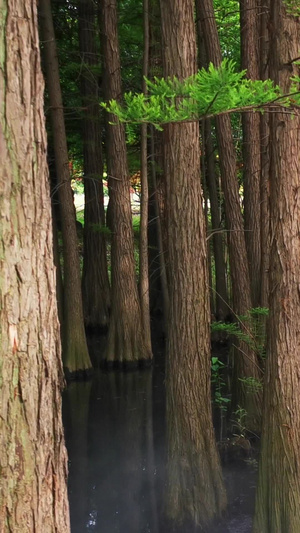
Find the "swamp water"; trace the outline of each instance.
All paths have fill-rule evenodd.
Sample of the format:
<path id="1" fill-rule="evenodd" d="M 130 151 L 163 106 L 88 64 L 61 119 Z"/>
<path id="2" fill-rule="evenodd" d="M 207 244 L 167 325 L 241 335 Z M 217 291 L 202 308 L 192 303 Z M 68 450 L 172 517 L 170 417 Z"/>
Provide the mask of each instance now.
<path id="1" fill-rule="evenodd" d="M 166 458 L 165 433 L 165 398 L 163 366 L 158 361 L 153 368 L 134 372 L 105 372 L 98 369 L 91 381 L 70 383 L 63 396 L 63 413 L 66 441 L 69 458 L 69 493 L 72 533 L 83 533 L 87 531 L 102 533 L 170 533 L 174 531 L 164 522 L 163 513 Z M 229 506 L 228 517 L 223 523 L 213 527 L 208 533 L 250 533 L 254 505 L 256 471 L 243 461 L 225 464 L 223 471 L 228 493 Z M 176 529 L 176 533 L 196 533 L 198 529 L 183 527 Z"/>

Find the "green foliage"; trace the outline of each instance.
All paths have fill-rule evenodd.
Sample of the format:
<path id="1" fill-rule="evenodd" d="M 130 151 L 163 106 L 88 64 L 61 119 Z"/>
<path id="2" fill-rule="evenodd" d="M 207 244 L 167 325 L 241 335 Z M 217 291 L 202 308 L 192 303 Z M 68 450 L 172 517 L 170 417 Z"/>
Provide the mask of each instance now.
<path id="1" fill-rule="evenodd" d="M 227 404 L 230 403 L 230 399 L 224 396 L 224 389 L 226 384 L 222 376 L 222 372 L 225 367 L 224 363 L 217 357 L 213 356 L 211 360 L 211 381 L 214 386 L 214 403 L 220 410 L 225 411 L 227 410 Z"/>
<path id="2" fill-rule="evenodd" d="M 300 9 L 299 0 L 284 0 L 284 4 L 286 8 L 288 14 L 298 17 L 300 16 Z"/>
<path id="3" fill-rule="evenodd" d="M 272 81 L 250 80 L 245 77 L 245 71 L 236 72 L 236 67 L 234 62 L 230 60 L 224 60 L 219 68 L 214 67 L 212 63 L 207 70 L 203 68 L 196 74 L 182 81 L 176 78 L 147 80 L 149 95 L 129 92 L 124 95 L 124 105 L 112 100 L 108 103 L 101 104 L 107 111 L 115 115 L 119 121 L 127 123 L 140 123 L 145 122 L 150 123 L 159 129 L 166 123 L 198 120 L 204 117 L 246 108 L 259 108 L 270 102 L 281 99 L 283 105 L 289 105 L 288 99 L 284 98 L 279 87 L 274 85 Z"/>
<path id="4" fill-rule="evenodd" d="M 250 377 L 247 378 L 238 378 L 245 386 L 246 387 L 246 391 L 253 394 L 257 393 L 263 389 L 263 381 L 256 378 Z"/>
<path id="5" fill-rule="evenodd" d="M 234 337 L 241 341 L 245 342 L 248 346 L 256 352 L 259 357 L 264 358 L 265 354 L 265 346 L 266 340 L 265 335 L 264 318 L 268 316 L 268 309 L 259 307 L 248 310 L 248 314 L 237 317 L 238 321 L 234 323 L 218 322 L 213 322 L 211 325 L 212 332 L 222 332 Z"/>

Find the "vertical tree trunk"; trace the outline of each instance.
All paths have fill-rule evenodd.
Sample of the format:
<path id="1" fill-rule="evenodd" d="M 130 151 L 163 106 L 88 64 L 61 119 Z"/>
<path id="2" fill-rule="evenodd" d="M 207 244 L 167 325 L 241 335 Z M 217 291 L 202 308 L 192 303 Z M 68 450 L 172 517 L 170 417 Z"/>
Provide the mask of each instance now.
<path id="1" fill-rule="evenodd" d="M 299 226 L 300 214 L 299 192 L 300 188 L 300 122 L 298 110 L 295 117 L 289 116 L 283 108 L 281 112 L 272 113 L 270 117 L 271 153 L 271 203 L 270 309 L 265 385 L 262 446 L 259 470 L 259 475 L 254 526 L 254 533 L 298 533 L 300 529 L 300 406 L 299 402 L 300 368 L 299 354 L 300 336 L 299 324 L 300 320 L 299 290 L 300 268 L 299 256 L 300 252 Z M 294 17 L 286 12 L 285 2 L 278 0 L 274 0 L 271 4 L 271 15 L 270 20 L 272 31 L 270 47 L 270 76 L 287 94 L 290 89 L 290 76 L 299 74 L 300 69 L 293 61 L 299 57 L 300 27 L 299 17 Z"/>
<path id="2" fill-rule="evenodd" d="M 102 229 L 105 223 L 103 185 L 102 180 L 103 170 L 98 82 L 96 69 L 99 63 L 99 58 L 97 53 L 95 24 L 96 10 L 93 0 L 80 0 L 78 9 L 79 23 L 79 39 L 82 64 L 81 71 L 81 79 L 82 101 L 84 109 L 83 128 L 84 187 L 85 198 L 84 219 L 84 253 L 82 279 L 82 292 L 85 326 L 92 328 L 104 328 L 108 326 L 110 299 L 110 292 L 107 265 L 105 235 Z"/>
<path id="3" fill-rule="evenodd" d="M 141 124 L 141 179 L 140 226 L 139 267 L 139 286 L 142 321 L 144 332 L 144 341 L 147 348 L 151 353 L 150 307 L 149 294 L 149 279 L 148 256 L 148 203 L 149 199 L 148 186 L 148 175 L 147 124 Z M 144 37 L 143 72 L 142 89 L 144 94 L 147 94 L 147 85 L 145 79 L 148 75 L 149 61 L 149 4 L 148 0 L 143 0 L 143 15 Z"/>
<path id="4" fill-rule="evenodd" d="M 69 533 L 70 529 L 66 479 L 67 473 L 67 461 L 61 415 L 61 390 L 63 379 L 57 310 L 50 197 L 46 156 L 46 137 L 43 107 L 43 82 L 40 63 L 36 2 L 27 0 L 1 0 L 0 45 L 1 49 L 0 70 L 0 192 L 0 245 L 1 251 L 0 312 L 1 334 L 0 357 L 0 465 L 1 472 L 0 495 L 0 531 L 30 533 L 34 531 Z"/>
<path id="5" fill-rule="evenodd" d="M 64 270 L 64 304 L 63 333 L 63 358 L 66 374 L 72 377 L 90 372 L 92 366 L 89 356 L 86 340 L 83 317 L 79 258 L 73 199 L 68 161 L 68 157 L 61 90 L 60 85 L 58 60 L 50 0 L 40 0 L 39 4 L 41 24 L 41 31 L 43 42 L 46 76 L 50 104 L 56 169 L 59 187 L 59 199 L 60 203 L 63 244 Z"/>
<path id="6" fill-rule="evenodd" d="M 128 169 L 124 126 L 120 124 L 113 125 L 108 122 L 114 118 L 109 116 L 107 123 L 107 167 L 110 183 L 110 201 L 112 205 L 112 242 L 111 246 L 112 290 L 111 315 L 106 353 L 106 361 L 111 364 L 120 362 L 130 366 L 135 365 L 140 361 L 151 361 L 152 355 L 145 343 L 135 273 L 134 249 L 131 208 L 130 199 L 130 186 Z M 121 99 L 121 79 L 117 24 L 116 0 L 103 0 L 100 7 L 102 34 L 102 47 L 104 63 L 104 93 L 106 99 Z"/>
<path id="7" fill-rule="evenodd" d="M 243 142 L 242 148 L 243 154 L 244 216 L 245 237 L 249 268 L 252 302 L 252 306 L 256 307 L 260 306 L 261 293 L 261 225 L 260 221 L 261 211 L 260 183 L 261 167 L 260 126 L 260 116 L 258 113 L 248 112 L 242 114 Z M 259 63 L 259 9 L 258 0 L 240 0 L 241 51 L 241 58 L 242 68 L 247 70 L 247 78 L 254 80 L 260 78 Z"/>
<path id="8" fill-rule="evenodd" d="M 206 235 L 201 193 L 199 123 L 184 124 L 172 124 L 165 126 L 163 139 L 164 169 L 167 186 L 166 202 L 167 216 L 167 234 L 170 283 L 170 303 L 168 327 L 166 388 L 167 392 L 168 460 L 167 512 L 171 519 L 178 521 L 187 520 L 202 526 L 221 514 L 227 503 L 213 431 L 210 392 L 210 360 L 209 297 Z M 176 76 L 181 79 L 196 73 L 196 49 L 194 19 L 194 6 L 192 0 L 161 0 L 164 71 L 164 76 Z"/>
<path id="9" fill-rule="evenodd" d="M 224 236 L 222 233 L 222 229 L 219 205 L 219 196 L 218 192 L 216 171 L 215 164 L 215 158 L 212 139 L 211 121 L 206 119 L 205 124 L 204 141 L 207 172 L 207 184 L 209 193 L 212 229 L 213 233 L 213 245 L 215 265 L 216 289 L 216 320 L 224 320 L 229 313 L 228 303 L 229 304 L 226 279 L 226 265 L 224 255 Z"/>
<path id="10" fill-rule="evenodd" d="M 262 307 L 268 307 L 269 285 L 269 265 L 270 243 L 269 233 L 270 211 L 269 198 L 270 160 L 269 127 L 269 116 L 267 113 L 260 116 L 260 134 L 261 156 L 261 175 L 260 179 L 261 211 L 261 292 L 260 301 Z M 270 0 L 261 0 L 260 9 L 260 76 L 263 81 L 269 78 L 269 33 L 270 27 L 269 22 Z"/>
<path id="11" fill-rule="evenodd" d="M 216 125 L 217 137 L 220 159 L 221 178 L 224 195 L 226 219 L 228 234 L 228 240 L 230 269 L 232 284 L 233 308 L 236 315 L 245 315 L 252 306 L 249 271 L 245 240 L 243 219 L 240 207 L 239 188 L 236 169 L 236 156 L 232 134 L 230 117 L 227 115 L 216 117 Z M 256 431 L 260 431 L 261 409 L 261 393 L 250 391 L 244 380 L 250 377 L 261 381 L 261 374 L 256 354 L 245 343 L 241 343 L 240 349 L 235 352 L 234 395 L 235 406 L 239 406 L 247 411 L 247 428 Z M 197 0 L 198 12 L 200 17 L 207 54 L 207 58 L 217 66 L 221 64 L 222 56 L 214 14 L 213 4 L 212 0 Z"/>

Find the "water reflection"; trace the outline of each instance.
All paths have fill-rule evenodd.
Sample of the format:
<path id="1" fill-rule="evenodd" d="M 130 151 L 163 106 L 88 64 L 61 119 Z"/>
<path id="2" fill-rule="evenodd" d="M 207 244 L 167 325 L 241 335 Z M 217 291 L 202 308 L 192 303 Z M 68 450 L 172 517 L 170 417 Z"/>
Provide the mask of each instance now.
<path id="1" fill-rule="evenodd" d="M 165 413 L 164 374 L 158 365 L 154 370 L 150 369 L 132 373 L 104 372 L 99 371 L 91 382 L 71 383 L 64 393 L 63 410 L 66 439 L 69 456 L 69 490 L 72 533 L 83 533 L 88 530 L 103 533 L 169 533 L 173 532 L 191 533 L 197 530 L 193 527 L 187 526 L 173 529 L 163 521 L 166 455 L 165 450 Z M 254 500 L 255 473 L 245 464 L 240 463 L 236 465 L 227 465 L 224 470 L 230 505 L 229 514 L 225 523 L 213 527 L 210 533 L 251 533 L 251 516 Z"/>
<path id="2" fill-rule="evenodd" d="M 125 373 L 100 373 L 89 385 L 85 383 L 72 383 L 65 394 L 65 406 L 64 413 L 67 445 L 69 453 L 70 465 L 69 481 L 72 533 L 80 533 L 85 530 L 98 531 L 102 533 L 125 532 L 140 533 L 149 532 L 158 533 L 158 507 L 156 496 L 161 491 L 158 487 L 162 482 L 163 462 L 163 442 L 153 430 L 152 401 L 152 369 L 143 372 Z M 153 438 L 156 438 L 157 455 L 154 455 Z"/>

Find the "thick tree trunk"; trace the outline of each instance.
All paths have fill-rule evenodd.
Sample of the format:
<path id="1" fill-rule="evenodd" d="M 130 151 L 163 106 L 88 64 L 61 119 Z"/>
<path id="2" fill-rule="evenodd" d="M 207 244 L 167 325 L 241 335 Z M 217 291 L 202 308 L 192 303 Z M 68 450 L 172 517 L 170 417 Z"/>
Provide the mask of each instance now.
<path id="1" fill-rule="evenodd" d="M 293 117 L 289 116 L 285 109 L 270 115 L 271 155 L 271 231 L 270 284 L 270 309 L 265 386 L 262 444 L 254 526 L 254 533 L 298 533 L 300 529 L 300 405 L 299 401 L 300 369 L 299 351 L 300 339 L 299 325 L 300 321 L 299 289 L 300 269 L 299 257 L 300 253 L 299 223 L 300 215 L 299 191 L 300 187 L 300 123 L 299 112 Z M 300 26 L 299 18 L 287 14 L 284 2 L 280 0 L 274 0 L 271 4 L 271 18 L 272 36 L 270 46 L 270 77 L 287 93 L 290 88 L 290 76 L 295 75 L 299 76 L 299 68 L 293 61 L 299 56 Z"/>
<path id="2" fill-rule="evenodd" d="M 81 288 L 80 269 L 75 216 L 68 161 L 68 154 L 65 129 L 62 98 L 60 84 L 58 60 L 52 16 L 50 0 L 40 0 L 39 4 L 41 24 L 41 30 L 44 47 L 45 66 L 47 85 L 51 110 L 51 117 L 57 177 L 59 186 L 58 190 L 60 203 L 63 245 L 64 271 L 64 307 L 63 330 L 63 359 L 65 371 L 68 376 L 73 376 L 89 373 L 92 367 L 87 346 L 84 326 Z"/>
<path id="3" fill-rule="evenodd" d="M 260 186 L 261 164 L 260 129 L 260 115 L 257 113 L 242 113 L 243 143 L 242 147 L 243 155 L 244 215 L 245 237 L 249 268 L 252 302 L 252 306 L 256 307 L 260 306 L 261 291 L 261 240 L 260 225 L 261 207 Z M 241 56 L 242 68 L 247 70 L 247 76 L 249 79 L 256 80 L 260 78 L 259 65 L 259 9 L 258 0 L 240 0 L 241 49 Z"/>
<path id="4" fill-rule="evenodd" d="M 96 31 L 95 27 L 96 11 L 93 0 L 80 0 L 78 12 L 79 20 L 79 35 L 80 51 L 82 63 L 81 74 L 82 103 L 84 108 L 83 129 L 84 187 L 85 198 L 84 219 L 84 253 L 82 279 L 82 294 L 85 325 L 90 328 L 103 328 L 108 327 L 110 300 L 110 291 L 107 266 L 105 233 L 101 230 L 105 224 L 103 187 L 102 180 L 103 170 L 100 115 L 98 83 L 96 71 L 99 61 L 96 44 Z"/>
<path id="5" fill-rule="evenodd" d="M 226 498 L 213 430 L 210 393 L 210 362 L 209 297 L 206 235 L 201 193 L 199 127 L 197 123 L 164 126 L 164 168 L 167 186 L 166 202 L 167 216 L 170 303 L 168 327 L 166 388 L 167 392 L 168 460 L 167 514 L 175 521 L 189 520 L 194 524 L 205 525 L 221 514 L 226 505 Z M 177 76 L 182 79 L 193 74 L 196 69 L 196 49 L 193 4 L 193 0 L 161 0 L 164 67 L 164 76 Z"/>
<path id="6" fill-rule="evenodd" d="M 112 241 L 111 245 L 112 291 L 111 313 L 109 331 L 105 357 L 108 364 L 123 363 L 130 366 L 135 365 L 140 361 L 149 362 L 153 356 L 145 343 L 135 273 L 133 231 L 130 198 L 130 186 L 128 169 L 124 126 L 120 124 L 113 125 L 108 122 L 114 118 L 109 116 L 107 123 L 107 167 L 110 183 L 110 198 L 112 213 Z M 104 93 L 106 99 L 121 99 L 121 79 L 117 24 L 116 0 L 104 0 L 101 5 L 102 45 L 104 64 Z"/>
<path id="7" fill-rule="evenodd" d="M 0 313 L 1 333 L 0 358 L 0 468 L 1 472 L 0 493 L 0 533 L 70 532 L 66 478 L 67 474 L 67 461 L 61 416 L 61 390 L 63 378 L 57 310 L 50 196 L 46 155 L 46 138 L 43 107 L 43 82 L 40 64 L 36 2 L 27 0 L 1 0 L 0 44 L 2 52 L 0 66 L 0 192 L 1 221 L 0 225 L 1 269 Z"/>
<path id="8" fill-rule="evenodd" d="M 249 271 L 244 232 L 244 225 L 240 205 L 239 188 L 236 167 L 236 155 L 233 141 L 230 117 L 227 115 L 216 117 L 216 129 L 220 160 L 221 177 L 224 196 L 226 219 L 228 234 L 228 240 L 230 269 L 232 284 L 233 308 L 234 312 L 237 316 L 246 314 L 252 306 Z M 234 404 L 246 410 L 247 414 L 247 428 L 256 431 L 260 430 L 262 393 L 250 391 L 244 380 L 248 378 L 253 378 L 260 382 L 262 376 L 256 354 L 244 343 L 240 343 L 239 350 L 235 351 L 234 389 Z M 197 0 L 198 10 L 200 17 L 207 54 L 207 58 L 217 66 L 221 64 L 222 56 L 214 14 L 213 0 Z"/>

